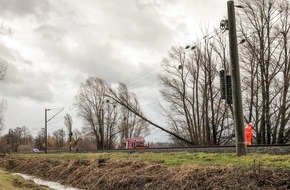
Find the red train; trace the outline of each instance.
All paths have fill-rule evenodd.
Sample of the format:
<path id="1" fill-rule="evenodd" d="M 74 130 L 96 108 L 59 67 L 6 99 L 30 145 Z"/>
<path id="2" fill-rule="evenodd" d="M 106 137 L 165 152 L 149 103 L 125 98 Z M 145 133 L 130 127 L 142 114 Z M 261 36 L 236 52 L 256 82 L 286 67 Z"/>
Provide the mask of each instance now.
<path id="1" fill-rule="evenodd" d="M 143 149 L 150 148 L 149 143 L 146 143 L 144 139 L 145 138 L 139 137 L 134 137 L 136 138 L 131 138 L 123 139 L 121 142 L 121 147 L 127 149 Z"/>

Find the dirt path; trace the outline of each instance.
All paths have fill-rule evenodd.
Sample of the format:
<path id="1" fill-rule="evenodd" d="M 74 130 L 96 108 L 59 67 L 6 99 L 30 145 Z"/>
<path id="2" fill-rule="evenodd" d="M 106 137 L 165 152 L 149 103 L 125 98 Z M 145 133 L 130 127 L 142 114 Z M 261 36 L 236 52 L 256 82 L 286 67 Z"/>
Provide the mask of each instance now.
<path id="1" fill-rule="evenodd" d="M 134 161 L 115 161 L 110 159 L 84 160 L 73 161 L 69 160 L 43 159 L 38 158 L 32 159 L 6 157 L 0 159 L 0 167 L 11 172 L 16 172 L 34 175 L 47 180 L 55 181 L 78 188 L 85 189 L 112 189 L 116 190 L 121 189 L 146 189 L 150 190 L 154 189 L 158 190 L 163 189 L 169 190 L 186 189 L 259 189 L 263 190 L 270 189 L 290 189 L 290 171 L 285 169 L 267 170 L 260 168 L 253 168 L 247 169 L 237 168 L 205 167 L 187 166 L 169 167 L 158 164 L 152 164 Z"/>

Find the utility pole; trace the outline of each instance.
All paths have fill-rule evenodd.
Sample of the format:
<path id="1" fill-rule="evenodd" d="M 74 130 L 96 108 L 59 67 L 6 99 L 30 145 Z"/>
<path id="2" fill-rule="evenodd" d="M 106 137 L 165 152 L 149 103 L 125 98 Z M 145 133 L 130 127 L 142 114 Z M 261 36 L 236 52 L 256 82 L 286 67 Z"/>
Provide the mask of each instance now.
<path id="1" fill-rule="evenodd" d="M 47 145 L 48 147 L 47 138 L 47 111 L 51 110 L 50 109 L 46 109 L 45 107 L 45 129 L 44 134 L 45 132 L 44 136 L 45 142 L 45 154 L 47 154 Z"/>
<path id="2" fill-rule="evenodd" d="M 101 144 L 103 150 L 104 148 L 104 112 L 102 108 L 101 110 Z"/>
<path id="3" fill-rule="evenodd" d="M 45 154 L 47 154 L 47 149 L 48 145 L 47 138 L 48 134 L 47 136 L 47 122 L 48 122 L 56 116 L 62 111 L 64 110 L 64 107 L 62 107 L 61 110 L 60 110 L 49 119 L 47 121 L 47 111 L 49 111 L 52 109 L 46 109 L 45 107 L 45 132 L 44 130 L 45 135 L 44 133 L 45 139 Z"/>
<path id="4" fill-rule="evenodd" d="M 9 136 L 8 134 L 9 138 L 9 153 L 8 151 L 9 155 L 12 151 L 13 144 L 12 141 L 13 143 L 12 138 L 12 129 L 9 129 Z"/>
<path id="5" fill-rule="evenodd" d="M 235 11 L 234 0 L 228 0 L 227 4 L 228 16 L 229 39 L 230 58 L 231 62 L 232 76 L 233 97 L 234 113 L 235 126 L 236 134 L 236 152 L 238 156 L 246 155 L 247 153 L 246 149 L 245 134 L 244 128 L 243 111 L 242 99 L 241 88 L 240 78 L 239 61 L 238 54 L 237 37 L 236 30 Z"/>
<path id="6" fill-rule="evenodd" d="M 72 124 L 70 124 L 69 129 L 69 151 L 72 151 L 72 134 L 73 136 L 72 129 Z"/>

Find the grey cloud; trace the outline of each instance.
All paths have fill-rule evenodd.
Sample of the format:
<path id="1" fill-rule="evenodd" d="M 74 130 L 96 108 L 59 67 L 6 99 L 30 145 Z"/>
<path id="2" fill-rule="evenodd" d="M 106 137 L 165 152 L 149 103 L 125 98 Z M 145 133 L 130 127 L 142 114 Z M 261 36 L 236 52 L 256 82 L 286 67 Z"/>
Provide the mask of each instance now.
<path id="1" fill-rule="evenodd" d="M 35 31 L 35 32 L 40 34 L 44 39 L 51 41 L 57 42 L 61 42 L 63 37 L 65 34 L 66 33 L 64 28 L 48 25 L 42 25 L 33 30 Z"/>
<path id="2" fill-rule="evenodd" d="M 112 27 L 110 31 L 110 35 L 114 40 L 118 40 L 127 45 L 134 46 L 138 48 L 142 47 L 149 48 L 157 48 L 167 42 L 169 38 L 171 38 L 173 33 L 168 26 L 163 23 L 158 12 L 158 7 L 153 8 L 149 9 L 140 10 L 133 2 L 129 1 L 124 1 L 127 2 L 121 5 L 119 4 L 109 6 L 110 10 L 110 16 L 104 18 L 107 19 L 103 22 L 109 23 L 113 23 L 109 26 Z"/>
<path id="3" fill-rule="evenodd" d="M 42 16 L 44 12 L 46 12 L 50 10 L 50 4 L 45 0 L 0 0 L 0 14 L 6 14 L 18 16 L 20 17 L 30 15 L 30 14 L 38 16 Z"/>
<path id="4" fill-rule="evenodd" d="M 26 98 L 38 101 L 51 101 L 53 96 L 53 95 L 48 85 L 48 81 L 47 73 L 35 73 L 33 70 L 34 63 L 30 60 L 24 59 L 18 51 L 12 49 L 8 49 L 6 46 L 0 45 L 1 58 L 8 62 L 7 74 L 5 82 L 0 85 L 0 93 L 2 97 Z"/>
<path id="5" fill-rule="evenodd" d="M 20 53 L 17 51 L 9 48 L 4 45 L 0 43 L 0 56 L 4 61 L 8 63 L 8 69 L 9 70 L 9 67 L 11 67 L 11 64 L 18 63 L 16 62 L 21 62 L 23 64 L 33 66 L 33 62 L 22 57 Z M 14 72 L 14 70 L 11 68 L 13 70 L 13 74 Z"/>
<path id="6" fill-rule="evenodd" d="M 143 71 L 148 68 L 148 63 L 139 62 L 139 66 L 132 66 L 131 62 L 125 58 L 120 57 L 112 47 L 104 45 L 91 43 L 86 42 L 86 46 L 81 50 L 73 53 L 68 50 L 62 46 L 56 45 L 47 47 L 46 55 L 45 56 L 49 59 L 54 60 L 50 63 L 57 65 L 57 68 L 61 68 L 63 70 L 67 70 L 68 73 L 71 73 L 71 71 L 75 71 L 74 73 L 78 73 L 76 71 L 86 73 L 87 76 L 96 76 L 104 79 L 109 82 L 122 82 L 129 78 L 136 73 Z M 147 85 L 146 81 L 141 85 Z M 85 75 L 79 75 L 82 77 Z"/>
<path id="7" fill-rule="evenodd" d="M 150 75 L 146 75 L 142 78 L 136 80 L 136 75 L 141 75 L 144 70 L 150 70 L 148 63 L 140 62 L 138 66 L 133 66 L 130 62 L 123 59 L 114 58 L 113 56 L 109 56 L 112 52 L 106 49 L 98 48 L 92 48 L 92 51 L 82 55 L 77 54 L 73 55 L 68 52 L 55 49 L 53 50 L 62 55 L 62 57 L 58 57 L 58 61 L 55 57 L 55 62 L 51 64 L 59 65 L 56 67 L 62 70 L 66 70 L 67 75 L 72 77 L 76 85 L 78 85 L 89 76 L 96 76 L 105 80 L 110 83 L 123 82 L 125 83 L 133 81 L 130 85 L 138 86 L 138 87 L 152 84 L 152 80 L 157 80 L 156 78 L 157 74 L 154 72 L 149 72 Z M 51 55 L 47 55 L 48 57 Z M 58 80 L 61 81 L 61 79 Z"/>
<path id="8" fill-rule="evenodd" d="M 75 73 L 86 73 L 79 76 L 97 76 L 111 82 L 122 82 L 130 77 L 134 74 L 146 69 L 146 65 L 150 64 L 145 60 L 140 59 L 137 64 L 132 62 L 129 57 L 132 53 L 129 49 L 136 49 L 136 51 L 146 51 L 149 56 L 153 57 L 162 52 L 166 55 L 166 50 L 170 47 L 174 33 L 174 29 L 168 25 L 161 19 L 160 8 L 157 1 L 153 1 L 153 3 L 145 4 L 139 1 L 123 1 L 121 4 L 116 2 L 106 1 L 93 2 L 92 7 L 96 7 L 96 14 L 91 14 L 89 19 L 82 16 L 86 13 L 77 6 L 73 7 L 63 7 L 59 6 L 54 12 L 57 16 L 52 16 L 41 25 L 31 29 L 39 37 L 34 45 L 42 49 L 45 54 L 43 58 L 56 68 L 67 70 L 68 75 Z M 73 40 L 79 46 L 72 50 L 65 45 L 67 39 Z M 117 53 L 120 47 L 128 48 L 130 52 Z M 149 81 L 156 76 L 144 81 L 139 85 L 144 86 L 151 83 Z M 33 12 L 33 9 L 24 9 L 23 13 Z M 74 15 L 73 20 L 68 20 L 72 11 Z M 185 27 L 181 22 L 178 22 L 180 28 Z M 41 96 L 41 93 L 33 93 Z M 31 0 L 31 4 L 36 2 Z M 114 47 L 117 43 L 119 47 Z M 40 78 L 45 83 L 44 78 Z M 162 60 L 156 60 L 157 63 Z M 27 76 L 29 79 L 33 76 Z M 40 87 L 41 91 L 45 89 Z"/>
<path id="9" fill-rule="evenodd" d="M 19 99 L 20 98 L 26 98 L 37 101 L 41 102 L 42 101 L 46 101 L 48 102 L 52 100 L 53 96 L 48 84 L 49 80 L 47 76 L 47 75 L 42 73 L 41 76 L 40 76 L 36 74 L 31 71 L 23 69 L 21 70 L 13 63 L 8 64 L 7 77 L 5 83 L 1 84 L 0 87 L 1 93 L 4 98 L 7 96 L 7 97 Z"/>
<path id="10" fill-rule="evenodd" d="M 156 0 L 150 1 L 139 0 L 135 0 L 136 4 L 139 9 L 152 8 L 156 7 L 161 8 L 161 6 L 160 2 Z"/>
<path id="11" fill-rule="evenodd" d="M 152 9 L 140 9 L 142 3 L 137 6 L 134 1 L 125 1 L 121 3 L 106 1 L 94 2 L 91 7 L 95 7 L 98 14 L 94 15 L 89 19 L 83 16 L 85 14 L 84 10 L 77 7 L 57 7 L 60 11 L 54 10 L 58 17 L 50 17 L 51 20 L 47 20 L 37 27 L 31 30 L 40 37 L 35 45 L 44 51 L 46 60 L 64 69 L 77 70 L 91 76 L 97 76 L 114 82 L 126 79 L 143 68 L 148 62 L 142 64 L 143 59 L 138 60 L 138 67 L 123 53 L 122 57 L 117 49 L 122 46 L 139 51 L 146 51 L 149 57 L 155 56 L 168 48 L 174 32 L 159 18 L 158 5 L 152 3 Z M 79 46 L 73 52 L 65 45 L 65 39 L 70 39 L 76 42 Z M 73 20 L 69 20 L 69 15 L 73 12 L 74 15 Z M 127 56 L 131 56 L 129 52 L 125 52 Z M 117 43 L 120 47 L 115 47 Z"/>

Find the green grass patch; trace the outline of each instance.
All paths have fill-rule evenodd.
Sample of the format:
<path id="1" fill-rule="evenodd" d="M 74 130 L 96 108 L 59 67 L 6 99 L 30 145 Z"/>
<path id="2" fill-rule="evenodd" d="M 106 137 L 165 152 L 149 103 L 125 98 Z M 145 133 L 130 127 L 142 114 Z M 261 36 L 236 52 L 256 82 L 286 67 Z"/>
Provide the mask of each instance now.
<path id="1" fill-rule="evenodd" d="M 43 186 L 38 185 L 31 181 L 23 179 L 22 177 L 15 175 L 13 175 L 7 172 L 0 170 L 0 189 L 11 190 L 29 190 L 33 189 L 42 190 L 49 190 L 50 188 Z"/>
<path id="2" fill-rule="evenodd" d="M 236 154 L 224 153 L 199 153 L 177 152 L 164 153 L 136 152 L 133 154 L 122 152 L 116 152 L 112 153 L 75 153 L 45 154 L 17 154 L 16 156 L 31 158 L 36 157 L 40 158 L 53 159 L 51 158 L 73 160 L 89 159 L 110 158 L 110 159 L 127 161 L 128 160 L 135 161 L 133 160 L 139 161 L 162 164 L 169 166 L 187 165 L 210 166 L 217 166 L 250 167 L 254 165 L 258 166 L 259 165 L 268 168 L 290 168 L 290 155 L 279 155 L 257 154 L 248 154 L 244 156 L 237 157 Z"/>

